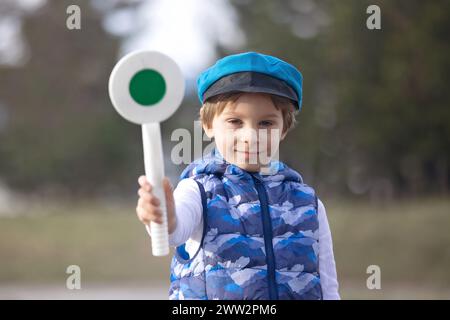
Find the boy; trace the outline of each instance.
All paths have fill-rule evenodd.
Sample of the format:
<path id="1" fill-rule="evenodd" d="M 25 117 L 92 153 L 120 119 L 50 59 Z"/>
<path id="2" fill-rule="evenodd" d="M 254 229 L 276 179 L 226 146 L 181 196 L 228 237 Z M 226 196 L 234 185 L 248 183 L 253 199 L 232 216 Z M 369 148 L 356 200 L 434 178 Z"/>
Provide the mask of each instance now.
<path id="1" fill-rule="evenodd" d="M 302 75 L 295 67 L 277 58 L 253 52 L 224 57 L 198 77 L 198 96 L 203 105 L 200 111 L 200 117 L 205 134 L 215 139 L 216 147 L 210 155 L 189 165 L 181 175 L 181 180 L 173 193 L 169 182 L 165 178 L 164 187 L 166 195 L 170 245 L 177 247 L 171 266 L 170 299 L 339 299 L 337 279 L 330 232 L 324 206 L 316 196 L 312 188 L 303 183 L 300 174 L 275 159 L 278 146 L 295 123 L 295 114 L 301 108 L 302 88 Z M 139 219 L 146 224 L 152 221 L 161 223 L 159 201 L 151 192 L 151 186 L 142 175 L 138 180 L 140 185 L 137 212 Z"/>

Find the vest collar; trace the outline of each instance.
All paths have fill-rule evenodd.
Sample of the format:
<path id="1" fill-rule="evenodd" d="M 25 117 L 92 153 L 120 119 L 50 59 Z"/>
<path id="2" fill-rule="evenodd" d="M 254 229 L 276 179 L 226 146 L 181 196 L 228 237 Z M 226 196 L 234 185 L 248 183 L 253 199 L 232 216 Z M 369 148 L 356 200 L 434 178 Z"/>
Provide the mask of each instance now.
<path id="1" fill-rule="evenodd" d="M 234 182 L 238 182 L 244 180 L 251 180 L 254 178 L 265 182 L 280 181 L 285 180 L 303 183 L 301 175 L 287 166 L 283 162 L 277 161 L 271 161 L 268 167 L 258 172 L 250 172 L 226 161 L 217 149 L 215 147 L 209 155 L 195 161 L 186 167 L 180 177 L 182 179 L 201 174 L 214 174 L 220 176 L 224 176 Z"/>

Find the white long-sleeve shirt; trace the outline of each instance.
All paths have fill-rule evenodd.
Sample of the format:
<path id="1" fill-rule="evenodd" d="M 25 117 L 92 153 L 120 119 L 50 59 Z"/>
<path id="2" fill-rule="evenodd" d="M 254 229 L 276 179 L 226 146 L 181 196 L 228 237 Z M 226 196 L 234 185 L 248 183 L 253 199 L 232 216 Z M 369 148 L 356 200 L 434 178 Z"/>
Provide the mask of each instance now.
<path id="1" fill-rule="evenodd" d="M 192 179 L 183 179 L 178 184 L 174 192 L 177 223 L 175 230 L 169 236 L 169 244 L 176 247 L 186 242 L 186 250 L 192 258 L 200 245 L 203 229 L 203 220 L 201 195 L 197 183 Z M 318 204 L 319 236 L 319 271 L 324 300 L 333 300 L 340 299 L 338 291 L 338 284 L 332 244 L 332 239 L 327 217 L 323 203 L 319 199 Z"/>

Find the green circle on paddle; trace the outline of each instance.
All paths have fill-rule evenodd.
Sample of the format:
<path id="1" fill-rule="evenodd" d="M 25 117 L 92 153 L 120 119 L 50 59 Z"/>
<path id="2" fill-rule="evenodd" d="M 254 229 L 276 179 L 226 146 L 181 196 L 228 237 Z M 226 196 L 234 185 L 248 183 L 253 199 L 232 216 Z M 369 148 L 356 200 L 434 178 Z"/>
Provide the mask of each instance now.
<path id="1" fill-rule="evenodd" d="M 150 69 L 143 69 L 135 74 L 132 78 L 130 82 L 129 89 L 130 94 L 134 101 L 141 105 L 146 106 L 150 106 L 155 104 L 159 102 L 164 96 L 166 92 L 166 84 L 164 79 L 160 73 L 154 70 Z"/>

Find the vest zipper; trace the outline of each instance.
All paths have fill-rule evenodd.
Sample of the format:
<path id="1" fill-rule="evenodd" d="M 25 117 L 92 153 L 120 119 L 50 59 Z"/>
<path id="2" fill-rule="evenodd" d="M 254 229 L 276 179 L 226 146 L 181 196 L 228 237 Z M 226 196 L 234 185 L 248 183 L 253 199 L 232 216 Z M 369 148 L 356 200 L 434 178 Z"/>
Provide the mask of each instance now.
<path id="1" fill-rule="evenodd" d="M 262 216 L 264 243 L 265 243 L 266 257 L 268 278 L 269 290 L 269 296 L 270 300 L 279 300 L 278 293 L 275 277 L 275 255 L 274 257 L 272 238 L 273 240 L 271 218 L 269 213 L 267 196 L 265 188 L 261 181 L 257 177 L 253 177 L 258 194 L 258 198 L 259 197 Z"/>

